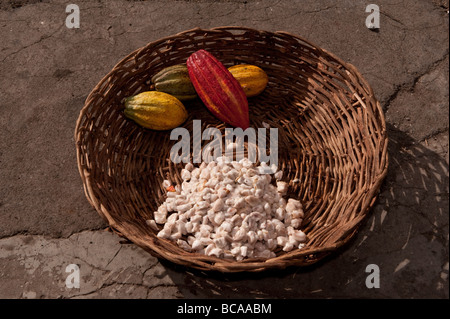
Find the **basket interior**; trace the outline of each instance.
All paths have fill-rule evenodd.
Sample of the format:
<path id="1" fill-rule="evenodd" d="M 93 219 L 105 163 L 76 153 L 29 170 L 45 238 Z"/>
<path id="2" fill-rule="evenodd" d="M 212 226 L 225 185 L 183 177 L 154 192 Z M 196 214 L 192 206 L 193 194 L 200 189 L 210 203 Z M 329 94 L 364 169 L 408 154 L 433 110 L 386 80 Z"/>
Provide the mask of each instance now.
<path id="1" fill-rule="evenodd" d="M 274 33 L 241 28 L 218 28 L 211 30 L 196 29 L 153 42 L 126 57 L 96 86 L 87 99 L 77 124 L 76 135 L 79 168 L 88 199 L 113 229 L 153 254 L 180 264 L 204 270 L 235 271 L 253 271 L 314 263 L 349 240 L 373 204 L 381 182 L 386 174 L 387 159 L 386 148 L 387 141 L 383 114 L 369 86 L 354 67 L 343 62 L 336 57 L 300 38 L 284 33 Z M 298 198 L 304 206 L 305 216 L 302 228 L 309 238 L 305 248 L 287 253 L 279 252 L 275 258 L 266 261 L 260 260 L 229 261 L 186 252 L 173 243 L 159 239 L 145 222 L 164 200 L 165 192 L 161 185 L 165 178 L 179 183 L 182 164 L 173 164 L 169 158 L 169 151 L 176 141 L 170 140 L 170 131 L 161 132 L 144 129 L 123 116 L 123 98 L 149 90 L 151 76 L 163 68 L 174 64 L 185 63 L 189 55 L 199 49 L 208 50 L 226 66 L 245 63 L 259 66 L 269 75 L 269 82 L 264 92 L 258 96 L 249 99 L 250 127 L 264 127 L 263 122 L 278 129 L 279 168 L 283 170 L 283 180 L 289 183 L 288 196 Z M 203 128 L 216 126 L 224 133 L 225 125 L 210 114 L 200 100 L 185 103 L 190 118 L 182 125 L 192 134 L 192 120 L 201 119 Z"/>

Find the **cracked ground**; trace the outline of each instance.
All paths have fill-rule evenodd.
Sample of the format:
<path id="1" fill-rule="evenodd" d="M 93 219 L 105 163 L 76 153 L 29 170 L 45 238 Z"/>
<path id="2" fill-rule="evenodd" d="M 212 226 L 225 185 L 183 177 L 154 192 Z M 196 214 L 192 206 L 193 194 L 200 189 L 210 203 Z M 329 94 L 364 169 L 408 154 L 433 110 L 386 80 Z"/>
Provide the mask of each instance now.
<path id="1" fill-rule="evenodd" d="M 0 2 L 0 298 L 448 298 L 449 134 L 448 120 L 449 112 L 448 1 L 376 1 L 380 8 L 380 29 L 376 32 L 367 29 L 365 6 L 357 1 L 102 1 L 72 1 L 80 7 L 80 29 L 69 29 L 65 26 L 66 2 L 57 0 L 29 1 L 10 0 Z M 124 56 L 154 40 L 196 27 L 208 28 L 225 25 L 237 25 L 272 31 L 287 31 L 305 38 L 356 66 L 372 87 L 385 112 L 388 130 L 390 166 L 376 205 L 352 242 L 319 264 L 303 269 L 296 268 L 259 274 L 223 276 L 187 271 L 155 258 L 132 244 L 105 230 L 107 226 L 86 200 L 77 167 L 73 134 L 77 118 L 87 96 L 100 79 Z M 369 263 L 380 267 L 380 288 L 368 289 L 365 283 Z M 81 280 L 79 288 L 68 288 L 65 283 L 69 274 L 65 268 L 71 264 L 79 265 Z"/>

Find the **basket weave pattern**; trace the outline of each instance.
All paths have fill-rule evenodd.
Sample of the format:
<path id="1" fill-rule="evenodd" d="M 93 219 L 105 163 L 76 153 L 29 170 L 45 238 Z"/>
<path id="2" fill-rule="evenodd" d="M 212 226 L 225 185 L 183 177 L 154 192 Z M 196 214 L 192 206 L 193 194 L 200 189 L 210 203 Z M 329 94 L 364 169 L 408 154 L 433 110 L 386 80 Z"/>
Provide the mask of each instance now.
<path id="1" fill-rule="evenodd" d="M 386 130 L 383 112 L 370 87 L 355 67 L 324 50 L 301 38 L 284 32 L 269 32 L 237 27 L 222 27 L 209 30 L 197 29 L 187 31 L 152 42 L 124 58 L 101 80 L 88 97 L 78 119 L 75 132 L 78 166 L 88 200 L 114 231 L 156 256 L 178 264 L 198 269 L 225 272 L 260 271 L 267 269 L 309 265 L 320 260 L 348 242 L 354 235 L 375 201 L 388 167 Z M 172 242 L 156 237 L 156 233 L 145 222 L 165 199 L 165 191 L 161 185 L 164 178 L 176 183 L 181 181 L 180 172 L 182 166 L 174 164 L 169 160 L 170 147 L 177 141 L 171 141 L 169 132 L 160 132 L 144 129 L 124 117 L 122 99 L 149 89 L 151 76 L 163 68 L 174 64 L 185 63 L 190 54 L 202 48 L 212 53 L 226 66 L 243 63 L 253 64 L 265 70 L 269 77 L 269 83 L 263 94 L 249 99 L 250 127 L 263 127 L 263 122 L 279 129 L 279 169 L 283 169 L 283 180 L 289 183 L 288 196 L 299 199 L 304 206 L 305 216 L 302 227 L 308 238 L 305 248 L 287 252 L 279 251 L 276 257 L 268 260 L 250 259 L 239 262 L 187 252 Z M 202 128 L 216 127 L 224 131 L 225 125 L 211 115 L 199 101 L 185 104 L 190 116 L 183 126 L 192 133 L 192 119 L 202 119 Z"/>

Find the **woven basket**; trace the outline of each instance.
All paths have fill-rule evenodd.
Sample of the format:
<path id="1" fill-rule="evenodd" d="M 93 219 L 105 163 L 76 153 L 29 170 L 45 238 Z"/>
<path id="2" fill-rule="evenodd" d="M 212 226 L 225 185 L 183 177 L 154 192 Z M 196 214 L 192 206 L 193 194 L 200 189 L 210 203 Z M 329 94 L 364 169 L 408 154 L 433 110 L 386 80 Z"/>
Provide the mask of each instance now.
<path id="1" fill-rule="evenodd" d="M 112 230 L 159 258 L 192 268 L 225 272 L 261 271 L 268 269 L 312 265 L 348 242 L 354 235 L 375 201 L 381 184 L 387 172 L 387 137 L 383 112 L 370 87 L 355 67 L 300 37 L 284 32 L 268 32 L 239 27 L 221 27 L 209 30 L 194 29 L 152 42 L 121 60 L 100 82 L 89 95 L 77 121 L 75 135 L 78 165 L 87 198 L 91 204 L 106 221 Z M 302 229 L 307 235 L 306 247 L 288 252 L 279 251 L 274 259 L 248 259 L 238 262 L 185 251 L 169 240 L 159 239 L 146 222 L 165 198 L 165 192 L 161 184 L 165 178 L 179 183 L 181 166 L 169 161 L 170 147 L 178 141 L 170 141 L 170 133 L 144 129 L 124 117 L 122 99 L 149 89 L 151 76 L 164 67 L 185 62 L 190 54 L 201 48 L 209 51 L 227 66 L 244 63 L 260 66 L 269 75 L 269 84 L 261 95 L 249 99 L 250 119 L 252 128 L 263 127 L 263 122 L 279 129 L 279 167 L 284 171 L 283 180 L 289 182 L 288 196 L 298 198 L 303 203 L 305 214 Z M 190 116 L 183 126 L 192 132 L 192 119 L 202 119 L 202 129 L 213 126 L 223 130 L 224 124 L 212 116 L 200 101 L 185 104 Z"/>

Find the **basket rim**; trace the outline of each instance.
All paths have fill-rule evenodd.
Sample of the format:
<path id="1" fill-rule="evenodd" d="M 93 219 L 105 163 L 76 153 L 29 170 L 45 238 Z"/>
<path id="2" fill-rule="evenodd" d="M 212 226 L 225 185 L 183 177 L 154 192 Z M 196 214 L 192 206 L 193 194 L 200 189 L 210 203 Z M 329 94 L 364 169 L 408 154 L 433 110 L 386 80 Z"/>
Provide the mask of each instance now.
<path id="1" fill-rule="evenodd" d="M 138 246 L 158 257 L 180 264 L 176 256 L 162 256 L 160 252 L 150 249 L 147 242 L 139 237 L 126 235 L 128 225 L 118 224 L 103 205 L 97 199 L 91 185 L 93 181 L 90 173 L 82 167 L 79 133 L 82 121 L 86 115 L 93 99 L 97 96 L 99 89 L 108 81 L 115 70 L 136 57 L 146 50 L 157 44 L 194 33 L 225 32 L 249 31 L 289 37 L 305 43 L 329 57 L 342 66 L 362 83 L 376 109 L 381 122 L 381 131 L 384 141 L 380 156 L 383 160 L 378 173 L 376 184 L 372 186 L 370 195 L 371 201 L 365 204 L 364 211 L 369 211 L 375 201 L 380 188 L 387 174 L 389 163 L 387 149 L 389 139 L 388 139 L 384 114 L 381 106 L 374 93 L 373 89 L 354 65 L 343 60 L 331 52 L 300 36 L 284 31 L 269 31 L 240 26 L 220 26 L 208 29 L 197 27 L 170 35 L 150 42 L 143 46 L 131 52 L 117 62 L 113 68 L 105 75 L 101 79 L 88 95 L 80 111 L 76 122 L 74 135 L 78 170 L 83 182 L 84 191 L 89 203 L 108 222 L 108 228 L 121 236 L 126 238 Z M 298 250 L 295 255 L 298 261 L 293 261 L 288 258 L 291 254 L 287 253 L 265 261 L 248 259 L 240 262 L 226 260 L 204 256 L 191 261 L 189 268 L 195 268 L 206 271 L 232 272 L 257 272 L 272 269 L 283 269 L 291 265 L 302 266 L 315 263 L 334 252 L 338 248 L 349 242 L 358 231 L 358 227 L 367 216 L 368 212 L 351 221 L 352 225 L 332 244 L 321 248 Z M 204 259 L 213 260 L 213 265 L 204 262 Z M 298 259 L 303 259 L 303 263 L 299 264 Z M 313 262 L 308 262 L 309 258 Z"/>

